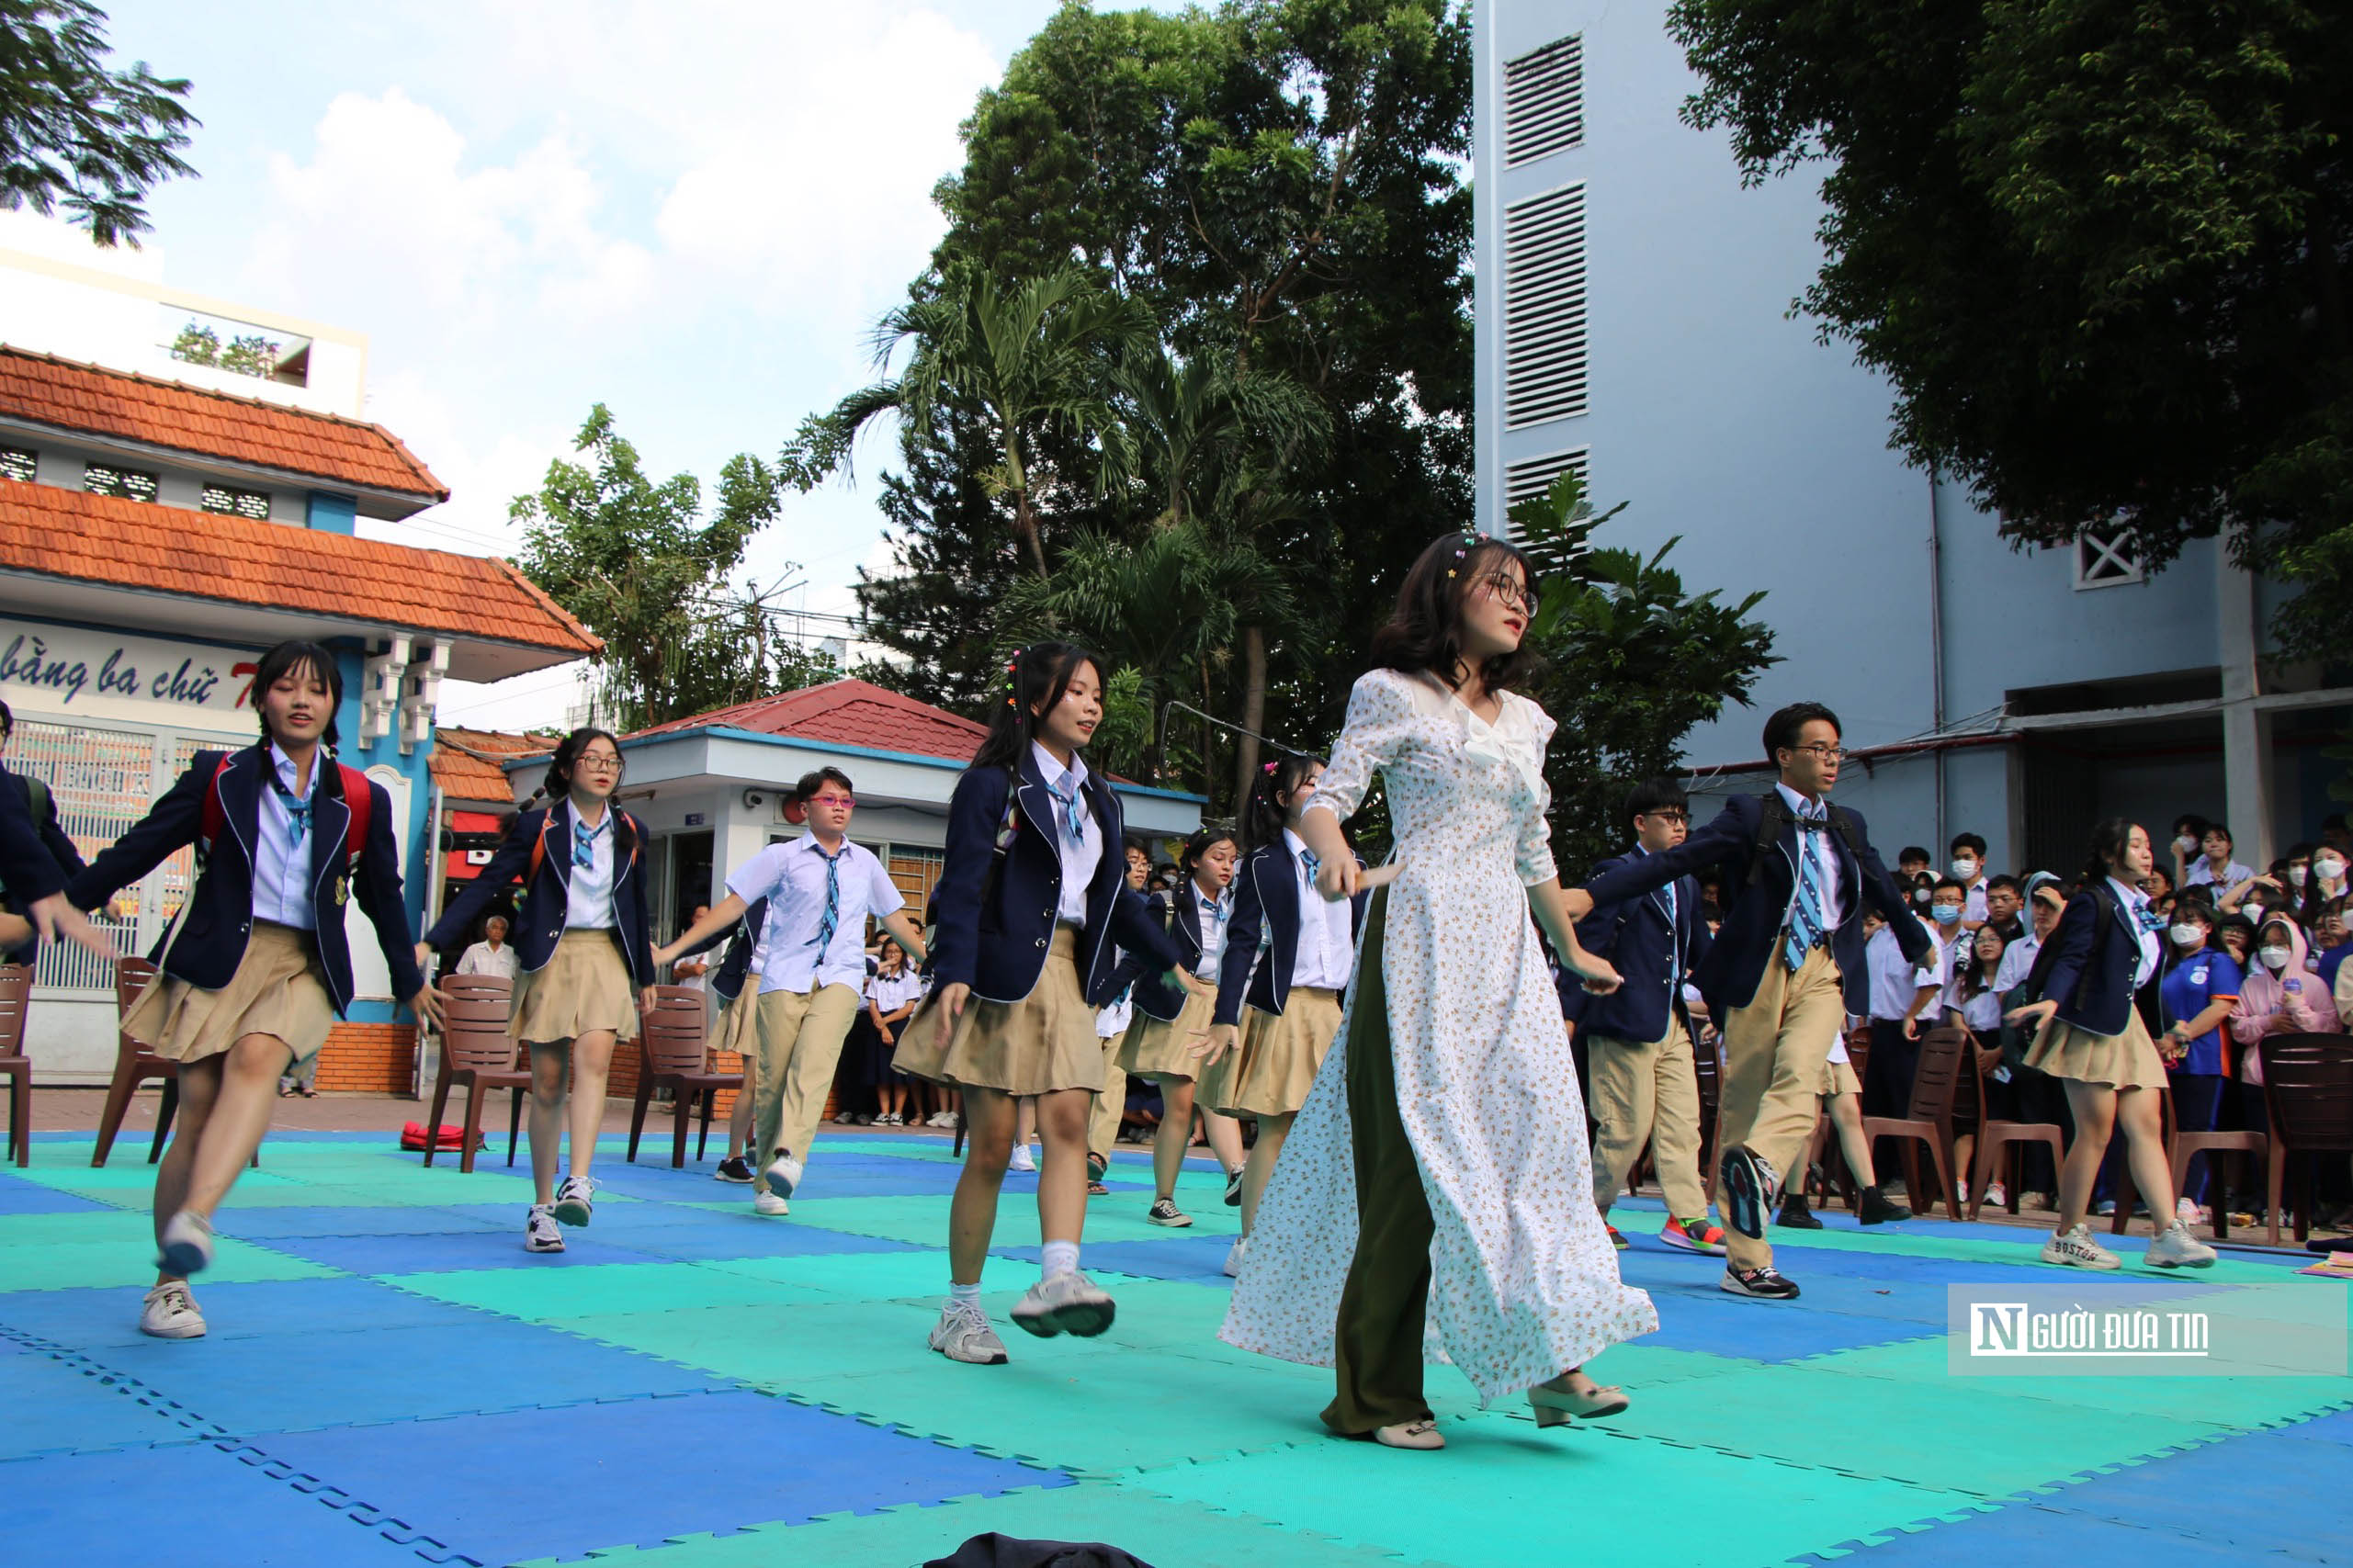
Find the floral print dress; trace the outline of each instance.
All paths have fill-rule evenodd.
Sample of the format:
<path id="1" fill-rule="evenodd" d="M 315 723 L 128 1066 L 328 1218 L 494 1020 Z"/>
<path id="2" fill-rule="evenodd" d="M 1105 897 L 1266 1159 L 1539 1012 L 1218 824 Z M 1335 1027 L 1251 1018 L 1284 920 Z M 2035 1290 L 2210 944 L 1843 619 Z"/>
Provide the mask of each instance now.
<path id="1" fill-rule="evenodd" d="M 1432 679 L 1380 668 L 1355 682 L 1342 732 L 1314 802 L 1345 818 L 1358 807 L 1375 771 L 1384 775 L 1401 871 L 1386 894 L 1383 973 L 1400 1116 L 1414 1148 L 1434 1226 L 1426 1357 L 1459 1366 L 1488 1401 L 1531 1387 L 1658 1325 L 1649 1296 L 1621 1282 L 1616 1255 L 1593 1201 L 1585 1113 L 1563 1017 L 1523 890 L 1553 878 L 1541 759 L 1555 724 L 1535 703 L 1510 692 L 1490 726 Z M 1337 1311 L 1359 1231 L 1344 1056 L 1352 1024 L 1344 1022 L 1290 1134 L 1265 1196 L 1220 1337 L 1239 1348 L 1306 1364 L 1332 1365 Z"/>

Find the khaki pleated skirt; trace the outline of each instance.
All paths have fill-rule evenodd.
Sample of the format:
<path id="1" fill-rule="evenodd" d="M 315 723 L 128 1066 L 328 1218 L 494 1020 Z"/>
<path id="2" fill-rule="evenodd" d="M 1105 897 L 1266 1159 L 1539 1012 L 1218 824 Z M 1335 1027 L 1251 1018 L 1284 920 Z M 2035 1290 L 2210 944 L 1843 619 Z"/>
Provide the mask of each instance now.
<path id="1" fill-rule="evenodd" d="M 1077 931 L 1068 926 L 1058 928 L 1037 982 L 1027 998 L 1009 1004 L 968 997 L 942 1049 L 934 1010 L 937 988 L 903 1027 L 891 1064 L 897 1072 L 955 1088 L 993 1089 L 1017 1096 L 1032 1096 L 1064 1089 L 1102 1090 L 1108 1057 L 1094 1029 L 1095 1010 L 1087 1006 L 1076 965 Z"/>
<path id="2" fill-rule="evenodd" d="M 515 1039 L 527 1043 L 566 1043 L 583 1034 L 609 1030 L 621 1041 L 634 1039 L 639 1031 L 636 999 L 625 961 L 610 930 L 599 927 L 565 930 L 547 964 L 536 971 L 524 971 L 515 981 L 512 1032 Z"/>
<path id="3" fill-rule="evenodd" d="M 1190 993 L 1178 1019 L 1163 1021 L 1139 1011 L 1127 1031 L 1117 1053 L 1117 1066 L 1128 1075 L 1156 1079 L 1190 1081 L 1203 1075 L 1202 1058 L 1192 1054 L 1193 1047 L 1203 1043 L 1212 1023 L 1216 1009 L 1216 997 Z"/>
<path id="4" fill-rule="evenodd" d="M 759 990 L 757 975 L 746 976 L 745 986 L 737 998 L 723 1004 L 714 1022 L 710 1043 L 715 1051 L 738 1053 L 749 1058 L 756 1055 L 756 1019 Z"/>
<path id="5" fill-rule="evenodd" d="M 2168 1084 L 2164 1064 L 2136 1009 L 2129 1010 L 2125 1032 L 2108 1037 L 2066 1023 L 2054 1017 L 2042 1026 L 2023 1059 L 2023 1065 L 2056 1077 L 2118 1089 L 2161 1089 Z"/>
<path id="6" fill-rule="evenodd" d="M 1832 1061 L 1825 1059 L 1816 1093 L 1821 1096 L 1831 1097 L 1842 1094 L 1861 1092 L 1861 1082 L 1850 1061 Z"/>
<path id="7" fill-rule="evenodd" d="M 255 920 L 240 964 L 226 987 L 211 991 L 167 975 L 160 975 L 145 987 L 120 1021 L 123 1032 L 148 1044 L 156 1055 L 179 1062 L 200 1061 L 228 1051 L 241 1036 L 258 1033 L 274 1036 L 287 1044 L 299 1063 L 322 1048 L 336 1018 L 308 931 L 275 923 Z"/>
<path id="8" fill-rule="evenodd" d="M 1339 992 L 1318 987 L 1293 987 L 1280 1016 L 1247 1007 L 1240 1047 L 1201 1073 L 1195 1102 L 1224 1115 L 1250 1117 L 1295 1114 L 1303 1107 L 1317 1073 L 1338 1032 L 1342 1018 Z"/>

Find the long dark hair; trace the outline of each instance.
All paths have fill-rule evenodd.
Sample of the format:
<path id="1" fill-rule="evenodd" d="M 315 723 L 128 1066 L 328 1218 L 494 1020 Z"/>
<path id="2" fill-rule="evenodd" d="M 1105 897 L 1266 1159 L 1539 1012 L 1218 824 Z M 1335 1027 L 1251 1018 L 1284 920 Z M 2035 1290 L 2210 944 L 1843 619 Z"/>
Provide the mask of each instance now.
<path id="1" fill-rule="evenodd" d="M 1467 671 L 1461 654 L 1464 599 L 1474 583 L 1516 561 L 1522 572 L 1532 615 L 1539 582 L 1536 569 L 1524 553 L 1506 540 L 1483 534 L 1454 532 L 1440 536 L 1424 550 L 1405 577 L 1391 617 L 1373 637 L 1370 656 L 1374 665 L 1406 671 L 1429 671 L 1453 686 Z M 1523 640 L 1520 648 L 1487 658 L 1479 671 L 1486 688 L 1497 692 L 1522 682 L 1532 675 L 1541 660 Z"/>
<path id="2" fill-rule="evenodd" d="M 1243 819 L 1248 847 L 1253 849 L 1280 840 L 1290 818 L 1284 798 L 1293 794 L 1324 761 L 1320 758 L 1296 753 L 1287 753 L 1263 765 L 1256 778 Z"/>
<path id="3" fill-rule="evenodd" d="M 1107 678 L 1103 662 L 1098 655 L 1081 646 L 1066 642 L 1042 642 L 1023 649 L 1010 664 L 1006 700 L 992 710 L 989 731 L 973 758 L 972 768 L 1016 769 L 1036 736 L 1041 716 L 1051 711 L 1063 698 L 1078 669 L 1083 664 L 1093 666 L 1099 684 Z"/>
<path id="4" fill-rule="evenodd" d="M 551 758 L 537 795 L 552 800 L 569 795 L 574 765 L 585 746 L 594 739 L 603 739 L 612 744 L 617 756 L 621 743 L 612 733 L 600 728 L 584 726 L 571 731 L 558 745 Z M 621 774 L 617 773 L 616 783 L 617 788 Z"/>
<path id="5" fill-rule="evenodd" d="M 276 645 L 264 653 L 257 665 L 254 678 L 252 698 L 265 742 L 273 739 L 261 699 L 278 681 L 307 668 L 315 672 L 330 692 L 332 706 L 322 738 L 330 749 L 338 745 L 340 738 L 336 716 L 344 699 L 345 684 L 340 665 L 332 652 L 313 641 L 289 640 Z"/>
<path id="6" fill-rule="evenodd" d="M 2122 878 L 2121 860 L 2128 846 L 2130 838 L 2138 824 L 2129 817 L 2112 817 L 2098 822 L 2091 831 L 2083 879 L 2087 884 L 2095 884 L 2110 877 Z"/>
<path id="7" fill-rule="evenodd" d="M 1221 841 L 1234 842 L 1239 850 L 1239 841 L 1235 833 L 1224 829 L 1203 827 L 1187 839 L 1180 854 L 1178 864 L 1181 879 L 1188 882 L 1192 881 L 1199 861 L 1208 851 Z"/>

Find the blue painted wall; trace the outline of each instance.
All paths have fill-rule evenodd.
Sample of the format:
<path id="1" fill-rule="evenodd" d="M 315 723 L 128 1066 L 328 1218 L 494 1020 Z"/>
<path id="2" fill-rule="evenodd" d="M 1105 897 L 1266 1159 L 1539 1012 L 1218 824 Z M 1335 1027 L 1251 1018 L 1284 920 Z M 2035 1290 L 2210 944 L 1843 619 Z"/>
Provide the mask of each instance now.
<path id="1" fill-rule="evenodd" d="M 396 827 L 403 840 L 402 853 L 406 868 L 403 890 L 413 932 L 420 929 L 427 892 L 437 871 L 438 857 L 431 818 L 430 740 L 418 746 L 405 758 L 400 754 L 397 734 L 368 744 L 357 740 L 361 731 L 361 693 L 367 653 L 356 644 L 341 638 L 335 648 L 344 678 L 345 696 L 336 717 L 344 741 L 338 755 L 341 762 L 364 771 L 379 765 L 391 767 L 410 781 L 408 819 Z M 382 1002 L 356 1001 L 350 1015 L 354 1021 L 390 1021 L 399 1014 L 399 1009 Z"/>
<path id="2" fill-rule="evenodd" d="M 307 525 L 311 529 L 350 535 L 356 533 L 356 499 L 350 496 L 333 492 L 311 491 L 308 496 Z"/>

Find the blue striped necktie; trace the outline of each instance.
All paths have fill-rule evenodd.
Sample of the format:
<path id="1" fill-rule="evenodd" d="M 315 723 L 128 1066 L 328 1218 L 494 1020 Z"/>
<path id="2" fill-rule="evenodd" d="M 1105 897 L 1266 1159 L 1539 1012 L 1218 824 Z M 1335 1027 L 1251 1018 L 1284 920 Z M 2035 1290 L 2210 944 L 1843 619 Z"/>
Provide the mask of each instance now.
<path id="1" fill-rule="evenodd" d="M 1315 888 L 1322 860 L 1313 850 L 1302 849 L 1301 855 L 1307 881 L 1311 888 Z"/>
<path id="2" fill-rule="evenodd" d="M 1078 804 L 1080 784 L 1074 773 L 1065 772 L 1058 784 L 1049 786 L 1049 791 L 1061 805 L 1064 829 L 1072 846 L 1084 845 L 1084 831 Z"/>
<path id="3" fill-rule="evenodd" d="M 1792 971 L 1801 968 L 1809 951 L 1822 941 L 1827 924 L 1823 894 L 1809 836 L 1827 828 L 1827 814 L 1804 813 L 1798 819 L 1797 882 L 1784 948 L 1784 959 Z"/>
<path id="4" fill-rule="evenodd" d="M 827 863 L 826 901 L 816 935 L 808 945 L 818 947 L 820 956 L 828 951 L 839 927 L 839 863 L 849 846 L 845 843 L 842 851 L 828 855 L 820 847 L 812 846 L 813 852 Z"/>

